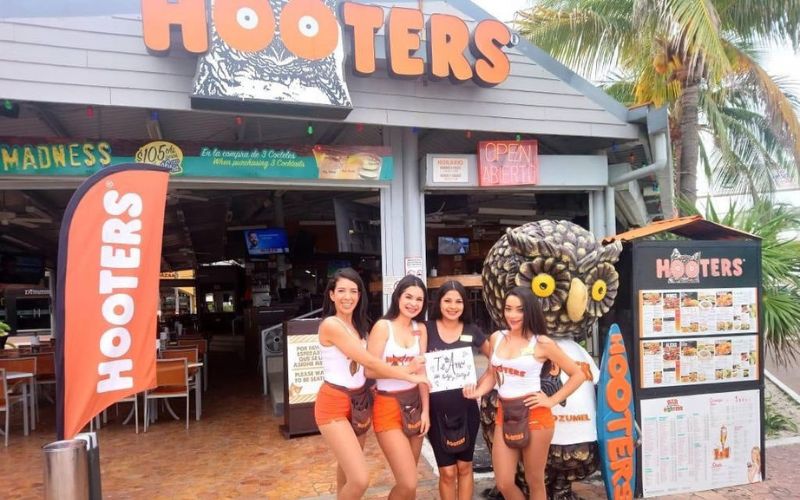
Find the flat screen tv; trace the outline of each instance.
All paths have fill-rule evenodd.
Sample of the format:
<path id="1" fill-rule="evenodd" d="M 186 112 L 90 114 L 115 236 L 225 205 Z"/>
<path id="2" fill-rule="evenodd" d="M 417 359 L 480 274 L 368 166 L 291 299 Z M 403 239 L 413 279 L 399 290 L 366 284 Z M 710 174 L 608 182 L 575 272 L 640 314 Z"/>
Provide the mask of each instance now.
<path id="1" fill-rule="evenodd" d="M 466 255 L 469 251 L 469 238 L 465 237 L 456 237 L 440 236 L 438 239 L 438 255 Z"/>
<path id="2" fill-rule="evenodd" d="M 15 284 L 38 284 L 44 277 L 44 262 L 41 257 L 35 256 L 16 254 L 5 254 L 0 254 L 0 283 Z"/>
<path id="3" fill-rule="evenodd" d="M 251 256 L 262 256 L 272 254 L 289 253 L 288 239 L 286 230 L 282 228 L 263 228 L 261 229 L 251 229 L 243 231 L 248 254 Z"/>

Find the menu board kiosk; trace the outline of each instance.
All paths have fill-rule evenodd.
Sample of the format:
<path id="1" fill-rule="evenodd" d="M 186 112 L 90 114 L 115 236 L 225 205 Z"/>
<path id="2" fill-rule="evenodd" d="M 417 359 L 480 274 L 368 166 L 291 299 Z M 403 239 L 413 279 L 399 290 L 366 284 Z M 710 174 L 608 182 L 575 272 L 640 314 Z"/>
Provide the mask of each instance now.
<path id="1" fill-rule="evenodd" d="M 764 424 L 763 332 L 761 306 L 761 242 L 757 237 L 692 216 L 663 221 L 609 238 L 623 241 L 623 249 L 618 266 L 621 285 L 614 312 L 603 320 L 621 324 L 627 350 L 631 353 L 635 411 L 642 433 L 642 446 L 637 451 L 637 496 L 674 495 L 760 481 L 765 477 Z M 652 238 L 665 232 L 682 238 Z"/>
<path id="2" fill-rule="evenodd" d="M 283 340 L 284 350 L 284 424 L 279 428 L 286 439 L 319 432 L 314 419 L 314 406 L 317 393 L 323 381 L 323 370 L 320 356 L 318 331 L 322 320 L 318 319 L 296 319 L 284 322 L 284 336 Z"/>

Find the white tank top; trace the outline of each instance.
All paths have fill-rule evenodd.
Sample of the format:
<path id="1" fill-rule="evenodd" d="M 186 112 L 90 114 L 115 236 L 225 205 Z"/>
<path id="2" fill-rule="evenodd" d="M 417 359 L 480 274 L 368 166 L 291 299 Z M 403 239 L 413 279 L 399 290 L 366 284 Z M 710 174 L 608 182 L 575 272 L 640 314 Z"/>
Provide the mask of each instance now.
<path id="1" fill-rule="evenodd" d="M 502 331 L 495 344 L 491 361 L 492 365 L 495 369 L 498 395 L 503 398 L 516 398 L 541 391 L 541 381 L 540 377 L 543 364 L 534 357 L 534 351 L 536 343 L 536 335 L 531 336 L 529 343 L 520 356 L 508 359 L 502 358 L 497 355 L 499 345 L 506 335 L 506 331 Z"/>
<path id="2" fill-rule="evenodd" d="M 415 335 L 415 343 L 410 347 L 406 348 L 397 344 L 394 337 L 392 322 L 387 320 L 388 330 L 389 334 L 384 349 L 382 358 L 388 364 L 395 366 L 407 366 L 416 357 L 420 355 L 419 335 Z M 405 390 L 413 388 L 416 384 L 404 380 L 392 379 L 376 379 L 377 390 L 393 392 Z M 412 321 L 412 331 L 418 331 L 418 326 L 416 321 Z"/>
<path id="3" fill-rule="evenodd" d="M 364 367 L 355 361 L 350 359 L 335 345 L 327 346 L 320 344 L 320 356 L 323 368 L 324 380 L 330 383 L 350 389 L 356 389 L 361 387 L 365 384 L 366 380 L 364 372 Z M 337 321 L 347 330 L 348 334 L 358 337 L 358 334 L 354 331 L 340 319 L 332 316 Z M 360 339 L 362 347 L 366 348 L 366 340 Z"/>

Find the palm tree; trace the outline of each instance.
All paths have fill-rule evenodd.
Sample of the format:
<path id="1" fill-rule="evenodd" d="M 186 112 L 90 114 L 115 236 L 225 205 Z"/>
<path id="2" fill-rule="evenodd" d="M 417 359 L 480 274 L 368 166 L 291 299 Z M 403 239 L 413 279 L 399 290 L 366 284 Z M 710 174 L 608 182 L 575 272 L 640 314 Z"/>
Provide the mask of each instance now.
<path id="1" fill-rule="evenodd" d="M 765 334 L 767 348 L 778 364 L 785 365 L 797 360 L 800 350 L 800 242 L 796 238 L 800 231 L 800 207 L 784 204 L 775 204 L 768 200 L 760 200 L 748 207 L 732 204 L 724 214 L 715 212 L 711 201 L 707 200 L 704 218 L 757 236 L 762 239 L 762 294 L 763 330 Z M 700 213 L 694 208 L 682 201 L 683 209 L 692 214 Z"/>
<path id="2" fill-rule="evenodd" d="M 522 35 L 587 78 L 604 80 L 609 93 L 629 105 L 652 104 L 670 106 L 676 183 L 680 196 L 693 206 L 696 200 L 698 159 L 702 160 L 706 173 L 712 173 L 714 184 L 753 193 L 774 188 L 773 177 L 778 174 L 797 176 L 800 171 L 800 125 L 789 93 L 782 83 L 771 78 L 760 64 L 756 47 L 789 43 L 796 49 L 800 46 L 800 0 L 538 0 L 533 8 L 518 13 L 516 23 Z M 700 133 L 708 134 L 715 151 L 706 151 Z"/>

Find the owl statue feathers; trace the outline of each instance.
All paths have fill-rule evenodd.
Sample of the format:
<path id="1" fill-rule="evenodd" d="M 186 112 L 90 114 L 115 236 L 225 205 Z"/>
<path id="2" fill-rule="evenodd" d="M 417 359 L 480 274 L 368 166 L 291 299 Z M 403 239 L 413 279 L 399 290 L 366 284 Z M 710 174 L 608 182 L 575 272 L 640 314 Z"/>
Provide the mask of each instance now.
<path id="1" fill-rule="evenodd" d="M 589 231 L 571 222 L 543 220 L 508 229 L 489 251 L 483 266 L 483 298 L 492 319 L 498 325 L 504 325 L 503 302 L 507 292 L 517 286 L 529 287 L 540 301 L 547 324 L 548 333 L 562 349 L 589 373 L 597 374 L 597 367 L 590 355 L 576 342 L 587 338 L 599 318 L 608 312 L 615 300 L 619 285 L 619 277 L 614 265 L 623 249 L 618 241 L 604 246 Z M 596 412 L 593 383 L 587 380 L 567 401 L 567 409 L 553 408 L 554 415 L 560 412 L 592 415 L 591 421 L 579 424 L 557 424 L 546 467 L 546 482 L 549 499 L 574 499 L 570 482 L 584 478 L 597 470 L 597 448 L 594 416 Z M 496 393 L 492 392 L 481 401 L 481 418 L 484 438 L 491 448 L 496 407 Z M 517 483 L 525 487 L 522 469 L 518 467 Z M 559 425 L 580 425 L 584 427 L 558 429 Z"/>

